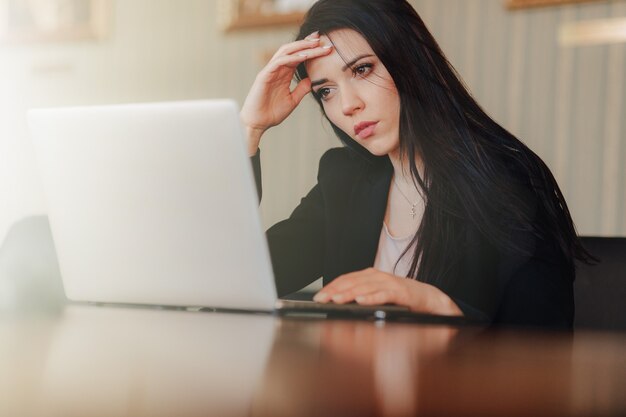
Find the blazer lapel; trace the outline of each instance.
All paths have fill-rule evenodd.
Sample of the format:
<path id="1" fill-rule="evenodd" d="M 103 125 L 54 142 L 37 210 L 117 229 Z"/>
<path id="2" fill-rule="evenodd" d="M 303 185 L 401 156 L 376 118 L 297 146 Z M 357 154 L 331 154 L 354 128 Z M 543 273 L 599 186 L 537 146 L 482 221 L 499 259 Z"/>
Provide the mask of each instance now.
<path id="1" fill-rule="evenodd" d="M 363 173 L 362 177 L 356 182 L 352 190 L 349 206 L 349 212 L 346 226 L 342 238 L 339 253 L 340 264 L 338 270 L 340 274 L 364 269 L 373 266 L 377 250 L 387 204 L 389 190 L 393 171 L 393 167 L 387 157 L 380 163 Z"/>

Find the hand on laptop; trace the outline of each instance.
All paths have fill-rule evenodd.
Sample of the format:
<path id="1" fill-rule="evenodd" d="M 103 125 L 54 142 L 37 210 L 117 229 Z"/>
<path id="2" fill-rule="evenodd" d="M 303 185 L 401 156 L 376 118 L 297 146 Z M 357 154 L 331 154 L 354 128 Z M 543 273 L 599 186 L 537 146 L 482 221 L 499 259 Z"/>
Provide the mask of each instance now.
<path id="1" fill-rule="evenodd" d="M 290 87 L 297 67 L 306 60 L 328 54 L 332 49 L 329 45 L 325 46 L 321 45 L 318 33 L 313 33 L 303 40 L 292 42 L 281 46 L 268 63 L 258 74 L 241 109 L 240 118 L 246 129 L 248 144 L 248 150 L 251 157 L 256 153 L 262 134 L 268 129 L 283 122 L 311 90 L 311 83 L 309 79 L 303 79 L 292 91 Z"/>
<path id="2" fill-rule="evenodd" d="M 373 268 L 369 268 L 364 270 L 353 272 L 338 277 L 316 294 L 314 301 L 323 303 L 332 302 L 339 304 L 343 304 L 355 301 L 362 305 L 371 305 L 394 304 L 408 307 L 411 311 L 442 315 L 462 316 L 463 314 L 459 308 L 450 297 L 434 286 L 411 279 L 392 275 Z"/>

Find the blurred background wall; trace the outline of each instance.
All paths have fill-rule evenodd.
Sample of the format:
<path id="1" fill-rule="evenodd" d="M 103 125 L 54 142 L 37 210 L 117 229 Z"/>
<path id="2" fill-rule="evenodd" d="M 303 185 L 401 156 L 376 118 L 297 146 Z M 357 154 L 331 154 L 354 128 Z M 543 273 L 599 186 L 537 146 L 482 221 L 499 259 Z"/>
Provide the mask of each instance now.
<path id="1" fill-rule="evenodd" d="M 561 185 L 581 235 L 626 235 L 626 42 L 588 46 L 560 46 L 557 33 L 562 23 L 613 17 L 626 17 L 626 1 L 613 1 L 517 11 L 505 10 L 504 0 L 411 0 L 479 102 L 497 121 L 517 135 L 547 162 Z M 111 3 L 105 38 L 89 41 L 0 45 L 0 242 L 12 224 L 25 216 L 45 213 L 45 202 L 26 125 L 25 111 L 32 107 L 98 104 L 229 97 L 241 102 L 268 53 L 292 38 L 297 28 L 290 26 L 223 33 L 217 25 L 217 2 L 210 0 L 117 0 Z M 264 177 L 263 220 L 267 227 L 286 216 L 315 182 L 318 159 L 327 148 L 339 145 L 309 97 L 284 124 L 269 131 L 262 144 Z"/>

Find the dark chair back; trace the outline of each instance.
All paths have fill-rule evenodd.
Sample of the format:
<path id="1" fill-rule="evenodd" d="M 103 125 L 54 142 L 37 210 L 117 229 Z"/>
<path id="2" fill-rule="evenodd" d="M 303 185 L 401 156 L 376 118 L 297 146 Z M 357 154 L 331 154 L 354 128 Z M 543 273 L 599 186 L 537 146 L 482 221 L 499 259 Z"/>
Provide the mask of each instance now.
<path id="1" fill-rule="evenodd" d="M 61 311 L 66 301 L 64 293 L 55 249 L 47 216 L 32 216 L 23 219 L 12 225 L 0 247 L 0 317 L 3 313 L 42 312 L 47 314 Z"/>
<path id="2" fill-rule="evenodd" d="M 575 306 L 576 310 L 574 324 L 575 329 L 620 330 L 626 330 L 626 238 L 600 237 L 581 237 L 582 242 L 585 248 L 596 257 L 600 259 L 600 263 L 592 266 L 578 263 L 574 285 Z"/>

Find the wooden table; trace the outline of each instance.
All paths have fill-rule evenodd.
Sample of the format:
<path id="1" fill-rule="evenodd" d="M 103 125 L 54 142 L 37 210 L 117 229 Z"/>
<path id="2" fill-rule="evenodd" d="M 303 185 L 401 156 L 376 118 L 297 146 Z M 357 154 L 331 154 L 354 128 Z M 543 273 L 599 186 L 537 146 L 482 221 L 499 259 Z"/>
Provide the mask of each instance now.
<path id="1" fill-rule="evenodd" d="M 626 416 L 626 334 L 597 333 L 554 334 L 523 331 L 495 331 L 476 328 L 362 321 L 283 318 L 266 315 L 228 314 L 118 307 L 79 306 L 74 304 L 53 315 L 0 315 L 0 416 L 223 416 L 474 416 Z"/>

